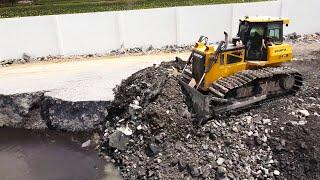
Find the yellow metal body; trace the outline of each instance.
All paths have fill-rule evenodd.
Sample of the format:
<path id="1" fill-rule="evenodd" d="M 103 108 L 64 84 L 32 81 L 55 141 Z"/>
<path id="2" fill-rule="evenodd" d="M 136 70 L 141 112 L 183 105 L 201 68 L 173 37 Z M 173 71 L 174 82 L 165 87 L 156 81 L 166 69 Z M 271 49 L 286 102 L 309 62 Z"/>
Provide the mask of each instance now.
<path id="1" fill-rule="evenodd" d="M 214 82 L 221 78 L 226 77 L 243 70 L 252 69 L 257 69 L 265 67 L 272 67 L 279 66 L 283 63 L 291 61 L 293 55 L 292 51 L 292 47 L 290 44 L 282 43 L 271 43 L 266 47 L 266 51 L 267 57 L 262 60 L 255 60 L 245 59 L 245 48 L 237 47 L 234 46 L 225 48 L 218 56 L 216 60 L 213 64 L 210 69 L 205 75 L 200 88 L 206 91 L 212 84 Z M 206 43 L 201 42 L 197 42 L 197 43 L 193 50 L 194 53 L 198 53 L 205 56 L 204 66 L 208 67 L 213 58 L 212 58 L 215 54 L 215 47 L 212 45 L 206 45 Z M 257 23 L 258 24 L 265 23 L 280 22 L 287 26 L 290 22 L 289 18 L 270 17 L 262 16 L 257 17 L 246 17 L 239 20 L 253 24 Z"/>
<path id="2" fill-rule="evenodd" d="M 212 67 L 207 73 L 204 78 L 203 83 L 202 89 L 206 91 L 210 85 L 214 82 L 220 78 L 229 76 L 237 72 L 249 69 L 256 69 L 273 66 L 278 66 L 285 62 L 291 61 L 292 57 L 292 46 L 288 44 L 282 44 L 278 45 L 267 46 L 267 60 L 261 61 L 250 61 L 250 59 L 245 59 L 245 49 L 232 50 L 228 50 L 221 53 L 219 55 L 216 62 L 214 63 Z M 202 43 L 198 43 L 196 48 L 194 48 L 193 52 L 198 52 L 205 55 L 205 67 L 210 65 L 210 59 L 215 51 L 215 47 L 211 46 L 207 46 Z M 231 63 L 227 60 L 232 56 L 239 60 L 237 62 Z"/>

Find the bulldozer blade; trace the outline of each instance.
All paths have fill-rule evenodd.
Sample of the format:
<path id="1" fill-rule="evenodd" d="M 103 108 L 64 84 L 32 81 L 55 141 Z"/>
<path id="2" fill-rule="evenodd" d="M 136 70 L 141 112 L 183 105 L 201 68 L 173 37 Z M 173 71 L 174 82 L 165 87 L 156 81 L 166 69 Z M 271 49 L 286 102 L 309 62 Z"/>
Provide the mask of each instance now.
<path id="1" fill-rule="evenodd" d="M 203 122 L 215 116 L 216 115 L 227 112 L 234 111 L 251 106 L 251 105 L 262 101 L 268 98 L 267 97 L 266 95 L 257 96 L 254 96 L 245 100 L 239 101 L 240 100 L 228 101 L 228 100 L 215 97 L 210 94 L 208 95 L 203 94 L 196 89 L 185 82 L 182 79 L 178 78 L 180 83 L 183 87 L 191 101 L 193 109 L 199 122 Z M 216 107 L 209 104 L 213 101 L 224 104 Z"/>
<path id="2" fill-rule="evenodd" d="M 192 105 L 193 109 L 196 114 L 197 118 L 201 121 L 207 119 L 212 115 L 210 109 L 210 102 L 212 95 L 205 95 L 201 93 L 193 87 L 189 86 L 189 84 L 188 84 L 179 78 L 178 78 L 184 89 L 188 95 L 189 98 L 191 98 Z"/>
<path id="3" fill-rule="evenodd" d="M 215 114 L 218 114 L 230 111 L 242 109 L 241 108 L 249 107 L 249 106 L 258 102 L 260 102 L 268 98 L 267 97 L 266 95 L 261 95 L 263 96 L 253 97 L 252 97 L 246 100 L 242 101 L 235 101 L 230 105 L 221 107 L 214 110 Z"/>

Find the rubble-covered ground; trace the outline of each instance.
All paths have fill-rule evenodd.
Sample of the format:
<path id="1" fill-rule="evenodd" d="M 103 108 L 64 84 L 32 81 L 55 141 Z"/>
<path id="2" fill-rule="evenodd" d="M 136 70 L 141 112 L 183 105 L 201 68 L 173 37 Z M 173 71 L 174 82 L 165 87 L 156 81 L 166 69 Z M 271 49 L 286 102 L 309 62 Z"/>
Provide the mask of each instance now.
<path id="1" fill-rule="evenodd" d="M 277 167 L 278 167 L 286 178 L 291 179 L 319 179 L 320 177 L 320 128 L 320 51 L 310 53 L 315 57 L 315 59 L 299 61 L 295 61 L 292 66 L 299 70 L 304 75 L 305 81 L 303 89 L 294 96 L 276 101 L 259 109 L 252 110 L 256 113 L 262 112 L 272 119 L 272 127 L 273 133 L 271 133 L 271 145 L 274 156 L 278 161 Z"/>
<path id="2" fill-rule="evenodd" d="M 196 119 L 192 111 L 188 100 L 176 78 L 177 71 L 183 68 L 183 62 L 175 62 L 163 63 L 159 66 L 150 67 L 140 71 L 123 81 L 121 85 L 115 89 L 116 95 L 105 124 L 104 141 L 100 150 L 110 156 L 110 160 L 120 167 L 122 176 L 126 179 L 213 179 L 318 179 L 320 170 L 320 135 L 320 86 L 319 82 L 320 74 L 320 51 L 305 51 L 305 54 L 301 53 L 289 66 L 296 68 L 304 75 L 305 83 L 302 89 L 297 94 L 277 99 L 248 110 L 217 117 L 200 126 L 195 123 Z"/>
<path id="3" fill-rule="evenodd" d="M 193 47 L 189 45 L 184 46 L 168 45 L 170 46 L 166 46 L 159 48 L 154 48 L 153 46 L 145 47 L 128 48 L 128 49 L 123 48 L 115 50 L 110 51 L 102 54 L 97 54 L 99 53 L 93 54 L 78 55 L 66 56 L 61 55 L 53 56 L 51 55 L 43 57 L 35 57 L 31 54 L 23 53 L 22 57 L 18 59 L 8 59 L 0 60 L 0 68 L 9 66 L 13 64 L 23 64 L 37 62 L 48 62 L 46 61 L 52 62 L 69 61 L 89 59 L 102 57 L 117 56 L 126 56 L 141 55 L 145 55 L 161 53 L 179 53 L 188 51 Z"/>

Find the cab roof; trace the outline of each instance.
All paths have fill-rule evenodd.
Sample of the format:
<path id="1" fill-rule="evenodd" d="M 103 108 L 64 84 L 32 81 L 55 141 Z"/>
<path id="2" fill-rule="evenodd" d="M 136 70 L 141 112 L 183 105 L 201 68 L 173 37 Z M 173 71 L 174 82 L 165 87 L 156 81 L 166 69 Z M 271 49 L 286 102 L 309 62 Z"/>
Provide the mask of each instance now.
<path id="1" fill-rule="evenodd" d="M 278 22 L 280 21 L 284 23 L 282 24 L 289 24 L 290 22 L 289 18 L 276 17 L 268 16 L 254 16 L 250 17 L 246 16 L 246 17 L 240 19 L 240 21 L 255 22 Z"/>

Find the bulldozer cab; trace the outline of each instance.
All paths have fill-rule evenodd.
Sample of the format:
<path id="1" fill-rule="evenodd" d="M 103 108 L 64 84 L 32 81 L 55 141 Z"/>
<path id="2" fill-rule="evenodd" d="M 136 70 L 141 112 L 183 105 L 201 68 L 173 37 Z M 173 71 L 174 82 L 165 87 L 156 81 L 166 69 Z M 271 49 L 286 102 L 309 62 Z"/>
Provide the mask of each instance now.
<path id="1" fill-rule="evenodd" d="M 279 45 L 283 44 L 283 24 L 288 25 L 289 21 L 288 19 L 279 18 L 263 17 L 256 18 L 254 17 L 247 17 L 240 20 L 239 28 L 238 33 L 238 39 L 242 41 L 245 46 L 245 60 L 253 60 L 268 61 L 268 50 L 269 46 L 275 45 Z"/>

